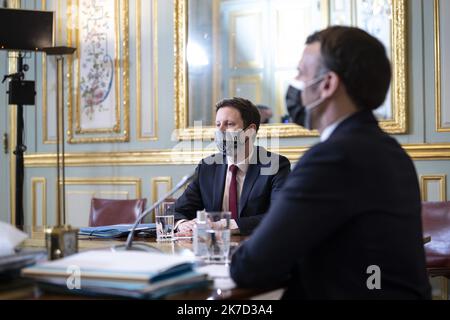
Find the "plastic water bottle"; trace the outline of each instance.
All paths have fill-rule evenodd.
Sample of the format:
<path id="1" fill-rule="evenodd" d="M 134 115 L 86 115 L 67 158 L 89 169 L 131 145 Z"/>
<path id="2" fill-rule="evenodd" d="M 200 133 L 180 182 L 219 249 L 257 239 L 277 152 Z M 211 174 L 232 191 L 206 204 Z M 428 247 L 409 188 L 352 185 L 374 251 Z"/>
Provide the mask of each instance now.
<path id="1" fill-rule="evenodd" d="M 194 254 L 197 256 L 206 258 L 208 253 L 206 241 L 207 239 L 206 229 L 207 231 L 206 215 L 206 211 L 197 211 L 197 220 L 194 226 L 193 231 L 193 244 Z"/>

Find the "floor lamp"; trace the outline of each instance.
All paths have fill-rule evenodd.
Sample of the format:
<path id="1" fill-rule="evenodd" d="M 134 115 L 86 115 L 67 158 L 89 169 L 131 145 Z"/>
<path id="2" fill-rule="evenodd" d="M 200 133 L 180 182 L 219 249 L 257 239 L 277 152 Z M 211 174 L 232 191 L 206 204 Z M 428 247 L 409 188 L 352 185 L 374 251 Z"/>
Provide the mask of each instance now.
<path id="1" fill-rule="evenodd" d="M 57 199 L 56 210 L 58 225 L 65 225 L 66 221 L 65 188 L 65 142 L 64 135 L 65 137 L 64 120 L 64 56 L 71 55 L 75 52 L 76 48 L 70 47 L 60 46 L 58 47 L 54 47 L 44 48 L 44 52 L 48 55 L 56 57 L 57 67 L 56 74 L 57 72 L 56 108 L 57 130 L 57 182 L 58 186 L 57 191 Z"/>

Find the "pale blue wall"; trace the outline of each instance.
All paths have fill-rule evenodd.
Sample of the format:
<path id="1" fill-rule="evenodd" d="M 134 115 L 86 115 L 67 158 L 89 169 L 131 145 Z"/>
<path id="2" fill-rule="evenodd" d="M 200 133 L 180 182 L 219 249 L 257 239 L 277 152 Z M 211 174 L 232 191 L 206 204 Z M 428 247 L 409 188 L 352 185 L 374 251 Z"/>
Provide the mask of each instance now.
<path id="1" fill-rule="evenodd" d="M 433 1 L 421 0 L 410 0 L 408 16 L 408 37 L 409 51 L 408 55 L 409 83 L 408 134 L 395 136 L 402 144 L 438 143 L 450 141 L 450 133 L 436 133 L 434 121 L 435 114 L 434 101 Z M 136 141 L 136 136 L 134 119 L 136 99 L 134 92 L 135 77 L 134 68 L 130 69 L 130 109 L 131 138 L 129 143 L 97 144 L 66 144 L 66 153 L 89 152 L 114 152 L 131 150 L 170 149 L 178 142 L 170 140 L 174 129 L 174 90 L 173 1 L 159 0 L 158 5 L 158 108 L 158 141 Z M 69 167 L 66 172 L 68 177 L 140 177 L 142 181 L 142 195 L 149 198 L 151 193 L 150 182 L 152 177 L 171 176 L 174 182 L 193 169 L 193 165 L 150 165 L 146 166 L 86 167 Z M 56 149 L 54 145 L 42 145 L 42 106 L 37 98 L 37 106 L 26 108 L 26 143 L 28 147 L 28 153 L 54 153 Z M 56 168 L 27 168 L 25 180 L 25 204 L 27 223 L 30 223 L 31 200 L 30 187 L 32 177 L 47 177 L 48 216 L 53 222 L 54 214 L 56 175 Z M 450 174 L 450 161 L 417 161 L 416 166 L 419 174 Z M 31 68 L 27 75 L 27 79 L 36 79 L 38 98 L 41 85 L 41 59 L 39 55 L 28 61 Z M 287 138 L 280 141 L 280 146 L 302 146 L 314 144 L 318 138 Z M 0 220 L 9 220 L 9 210 L 4 204 L 8 202 L 8 191 L 6 185 L 2 183 Z M 6 104 L 5 86 L 0 91 L 0 101 L 2 105 L 0 112 L 0 122 L 1 135 L 5 129 Z M 133 17 L 130 13 L 130 60 L 134 57 L 134 48 L 135 34 Z M 0 173 L 1 181 L 9 181 L 7 162 L 3 153 L 1 155 L 2 167 Z M 41 1 L 21 1 L 26 8 L 39 8 Z M 0 72 L 4 73 L 6 59 L 4 53 L 0 52 Z M 130 12 L 134 12 L 134 1 L 130 1 Z"/>

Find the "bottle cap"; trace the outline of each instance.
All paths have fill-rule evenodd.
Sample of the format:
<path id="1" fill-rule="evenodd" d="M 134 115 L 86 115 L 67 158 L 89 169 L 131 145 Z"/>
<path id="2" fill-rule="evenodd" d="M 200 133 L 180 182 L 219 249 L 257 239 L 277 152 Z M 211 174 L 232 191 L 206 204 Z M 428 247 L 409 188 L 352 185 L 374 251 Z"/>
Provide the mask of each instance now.
<path id="1" fill-rule="evenodd" d="M 197 211 L 197 222 L 206 222 L 206 211 L 204 210 L 200 211 Z"/>

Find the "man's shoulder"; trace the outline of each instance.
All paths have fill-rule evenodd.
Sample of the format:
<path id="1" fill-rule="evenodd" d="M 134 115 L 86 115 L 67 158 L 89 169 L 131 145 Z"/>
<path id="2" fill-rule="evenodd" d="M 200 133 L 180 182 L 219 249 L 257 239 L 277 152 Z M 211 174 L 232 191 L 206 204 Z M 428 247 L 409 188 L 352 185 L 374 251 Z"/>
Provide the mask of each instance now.
<path id="1" fill-rule="evenodd" d="M 226 157 L 221 153 L 216 153 L 204 158 L 200 161 L 199 165 L 202 165 L 213 166 L 226 164 Z"/>
<path id="2" fill-rule="evenodd" d="M 305 160 L 320 161 L 324 159 L 343 160 L 357 160 L 363 158 L 365 159 L 378 156 L 379 154 L 386 153 L 387 150 L 397 150 L 401 152 L 404 151 L 399 143 L 393 138 L 381 131 L 373 130 L 359 130 L 357 131 L 341 132 L 331 136 L 328 140 L 316 144 L 307 151 L 302 158 Z"/>
<path id="3" fill-rule="evenodd" d="M 256 157 L 254 155 L 254 159 L 257 159 L 257 164 L 261 169 L 261 174 L 264 175 L 285 175 L 289 173 L 291 169 L 291 163 L 286 157 L 274 152 L 270 152 L 263 147 L 258 146 L 255 151 L 257 152 Z"/>
<path id="4" fill-rule="evenodd" d="M 269 151 L 265 148 L 261 146 L 256 146 L 255 150 L 257 153 L 258 159 L 264 158 L 277 159 L 277 160 L 285 162 L 289 162 L 288 158 L 278 153 Z"/>

